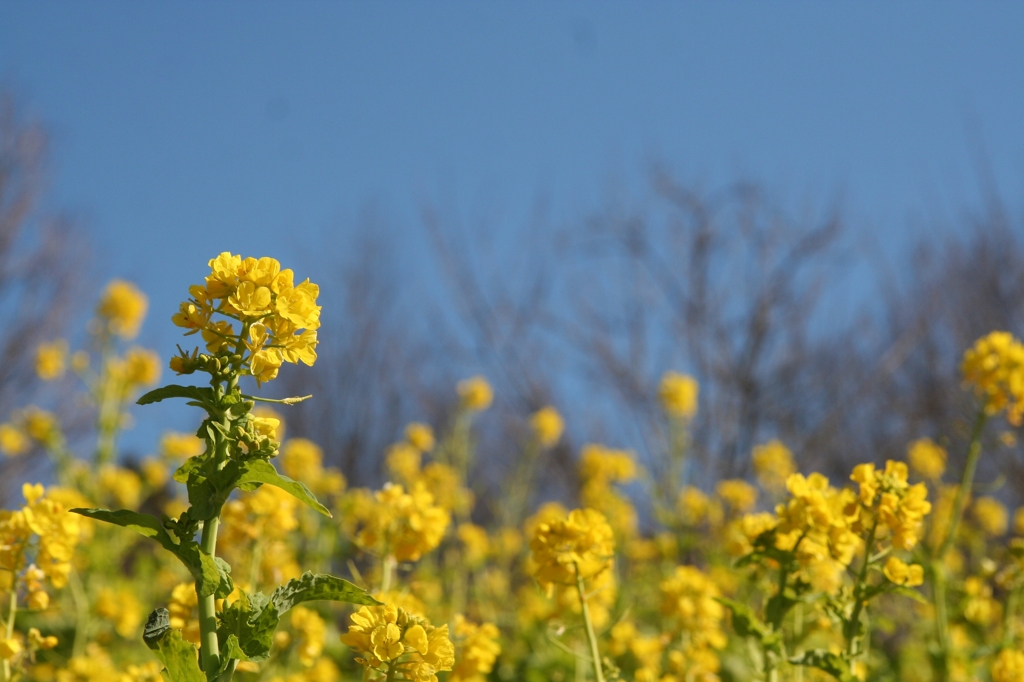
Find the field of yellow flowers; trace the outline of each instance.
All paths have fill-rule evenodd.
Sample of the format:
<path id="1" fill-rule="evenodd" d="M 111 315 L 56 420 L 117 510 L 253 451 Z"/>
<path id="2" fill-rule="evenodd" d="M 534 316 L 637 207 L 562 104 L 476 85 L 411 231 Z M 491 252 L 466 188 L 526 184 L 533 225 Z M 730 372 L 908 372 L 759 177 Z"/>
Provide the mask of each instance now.
<path id="1" fill-rule="evenodd" d="M 1024 682 L 1020 597 L 1024 579 L 1024 508 L 1013 515 L 996 499 L 975 494 L 974 478 L 985 430 L 1024 418 L 1024 345 L 1007 333 L 993 332 L 964 352 L 963 386 L 976 397 L 976 415 L 963 471 L 947 471 L 947 452 L 933 439 L 908 443 L 905 461 L 864 462 L 843 481 L 802 470 L 781 441 L 764 442 L 750 453 L 755 480 L 723 480 L 708 491 L 685 484 L 689 426 L 699 407 L 698 382 L 674 371 L 664 374 L 659 395 L 671 436 L 669 475 L 652 480 L 631 452 L 591 443 L 579 452 L 579 509 L 553 501 L 528 509 L 544 453 L 560 441 L 564 422 L 554 406 L 530 415 L 531 432 L 488 528 L 474 524 L 476 499 L 466 483 L 478 460 L 473 420 L 492 403 L 492 387 L 480 376 L 458 383 L 450 424 L 411 423 L 383 457 L 389 481 L 380 490 L 350 489 L 313 441 L 286 437 L 286 410 L 310 396 L 273 400 L 258 395 L 286 362 L 315 366 L 320 290 L 274 260 L 221 253 L 170 320 L 187 336 L 169 365 L 176 382 L 158 386 L 163 364 L 152 351 L 130 346 L 147 311 L 147 298 L 130 283 L 115 280 L 103 291 L 84 351 L 58 339 L 38 347 L 36 372 L 43 381 L 77 373 L 95 413 L 94 447 L 75 453 L 56 416 L 28 405 L 0 424 L 0 449 L 11 458 L 44 449 L 53 461 L 53 485 L 25 482 L 23 505 L 0 512 L 0 652 L 3 679 L 69 682 L 251 682 L 562 680 L 664 682 L 860 680 Z M 202 420 L 195 434 L 166 433 L 149 458 L 126 467 L 117 457 L 117 439 L 131 408 L 184 399 Z M 625 486 L 643 490 L 653 511 L 642 519 Z"/>

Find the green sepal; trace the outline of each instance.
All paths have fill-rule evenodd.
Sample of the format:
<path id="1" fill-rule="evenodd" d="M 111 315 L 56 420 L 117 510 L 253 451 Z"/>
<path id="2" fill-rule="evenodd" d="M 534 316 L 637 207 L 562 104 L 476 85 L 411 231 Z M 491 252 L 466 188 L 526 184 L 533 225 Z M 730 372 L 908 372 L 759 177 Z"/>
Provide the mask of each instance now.
<path id="1" fill-rule="evenodd" d="M 164 666 L 161 674 L 167 682 L 206 682 L 207 678 L 202 671 L 199 665 L 197 648 L 191 643 L 183 640 L 180 630 L 171 629 L 169 625 L 169 612 L 163 607 L 152 612 L 145 628 L 143 638 L 145 643 L 155 654 Z"/>
<path id="2" fill-rule="evenodd" d="M 311 491 L 303 484 L 279 473 L 269 461 L 260 459 L 247 461 L 243 465 L 243 472 L 237 483 L 239 488 L 251 490 L 259 486 L 254 484 L 269 484 L 284 490 L 316 511 L 330 518 L 332 516 L 329 510 L 317 500 Z"/>
<path id="3" fill-rule="evenodd" d="M 146 393 L 137 400 L 137 405 L 146 405 L 172 398 L 187 398 L 197 402 L 202 406 L 214 405 L 214 395 L 212 389 L 207 387 L 183 386 L 173 384 L 158 388 Z"/>

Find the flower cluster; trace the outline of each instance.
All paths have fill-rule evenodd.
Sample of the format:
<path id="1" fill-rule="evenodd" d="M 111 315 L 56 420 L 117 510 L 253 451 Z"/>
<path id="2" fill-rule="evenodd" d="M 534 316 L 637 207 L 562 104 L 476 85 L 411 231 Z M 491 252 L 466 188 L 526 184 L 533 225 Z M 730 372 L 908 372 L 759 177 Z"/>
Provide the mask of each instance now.
<path id="1" fill-rule="evenodd" d="M 850 563 L 861 542 L 853 527 L 857 510 L 850 507 L 855 498 L 849 489 L 838 490 L 830 486 L 827 478 L 814 472 L 808 478 L 798 473 L 788 477 L 787 486 L 791 499 L 777 507 L 778 522 L 775 531 L 775 547 L 780 550 L 794 553 L 800 568 L 800 578 L 818 591 L 834 593 L 840 586 L 844 570 Z"/>
<path id="2" fill-rule="evenodd" d="M 619 538 L 632 536 L 636 531 L 638 523 L 638 515 L 630 499 L 616 488 L 615 484 L 629 483 L 637 477 L 638 470 L 633 453 L 625 450 L 610 449 L 596 444 L 587 444 L 582 447 L 579 464 L 579 474 L 581 483 L 580 498 L 583 505 L 599 511 L 607 517 Z"/>
<path id="3" fill-rule="evenodd" d="M 530 419 L 530 425 L 535 438 L 542 447 L 549 448 L 554 446 L 560 439 L 564 429 L 564 422 L 558 411 L 553 406 L 546 406 L 534 413 Z"/>
<path id="4" fill-rule="evenodd" d="M 691 419 L 696 415 L 698 407 L 699 384 L 693 377 L 675 372 L 669 371 L 664 374 L 660 382 L 659 395 L 663 409 L 671 416 L 684 419 Z"/>
<path id="5" fill-rule="evenodd" d="M 227 357 L 237 364 L 246 364 L 248 372 L 260 382 L 274 380 L 284 362 L 313 365 L 316 359 L 317 331 L 320 325 L 320 307 L 316 303 L 320 288 L 306 279 L 296 285 L 292 269 L 282 269 L 279 262 L 272 258 L 246 258 L 226 252 L 209 261 L 210 272 L 204 284 L 190 286 L 190 299 L 182 303 L 171 321 L 188 330 L 185 334 L 201 333 L 210 354 Z M 171 368 L 180 374 L 200 369 L 201 357 L 183 354 L 172 359 Z"/>
<path id="6" fill-rule="evenodd" d="M 977 340 L 974 346 L 965 352 L 961 368 L 965 383 L 973 387 L 975 394 L 982 399 L 987 414 L 996 414 L 1006 409 L 1008 421 L 1015 425 L 1020 425 L 1024 412 L 1024 346 L 1008 332 L 995 331 Z"/>
<path id="7" fill-rule="evenodd" d="M 790 475 L 796 472 L 792 452 L 780 440 L 772 440 L 764 444 L 755 446 L 752 452 L 751 460 L 759 483 L 766 489 L 773 492 L 780 492 L 784 490 L 786 481 Z"/>
<path id="8" fill-rule="evenodd" d="M 365 549 L 373 551 L 380 556 L 391 555 L 399 562 L 416 561 L 425 553 L 437 547 L 447 530 L 451 517 L 447 510 L 435 504 L 434 497 L 422 483 L 417 483 L 408 493 L 399 484 L 388 484 L 373 496 L 373 504 L 359 511 L 363 527 L 356 537 L 357 543 Z"/>
<path id="9" fill-rule="evenodd" d="M 855 467 L 850 479 L 859 484 L 859 502 L 865 513 L 858 519 L 859 528 L 866 528 L 873 522 L 876 526 L 876 538 L 880 538 L 891 532 L 891 541 L 894 548 L 906 550 L 914 549 L 922 532 L 924 518 L 931 510 L 931 505 L 927 500 L 928 489 L 924 483 L 909 485 L 908 480 L 908 469 L 905 463 L 888 460 L 883 471 L 878 471 L 873 464 L 862 464 Z"/>
<path id="10" fill-rule="evenodd" d="M 461 614 L 456 614 L 453 633 L 460 643 L 457 652 L 455 666 L 449 676 L 450 682 L 485 682 L 501 652 L 498 627 L 491 623 L 475 624 L 469 621 Z"/>
<path id="11" fill-rule="evenodd" d="M 553 585 L 575 585 L 578 577 L 585 579 L 592 578 L 611 568 L 614 552 L 614 534 L 603 514 L 593 509 L 579 509 L 571 511 L 566 518 L 540 523 L 530 543 L 535 568 L 533 573 L 539 584 L 550 591 Z"/>
<path id="12" fill-rule="evenodd" d="M 366 667 L 369 679 L 401 679 L 419 682 L 436 682 L 438 672 L 452 670 L 455 660 L 455 649 L 450 639 L 447 625 L 436 627 L 424 618 L 410 613 L 392 603 L 380 606 L 362 607 L 352 615 L 348 632 L 340 638 L 343 643 L 361 654 L 357 661 Z"/>
<path id="13" fill-rule="evenodd" d="M 126 340 L 130 340 L 136 337 L 146 314 L 148 306 L 148 298 L 132 283 L 121 280 L 113 280 L 106 287 L 97 306 L 96 312 L 103 329 Z"/>

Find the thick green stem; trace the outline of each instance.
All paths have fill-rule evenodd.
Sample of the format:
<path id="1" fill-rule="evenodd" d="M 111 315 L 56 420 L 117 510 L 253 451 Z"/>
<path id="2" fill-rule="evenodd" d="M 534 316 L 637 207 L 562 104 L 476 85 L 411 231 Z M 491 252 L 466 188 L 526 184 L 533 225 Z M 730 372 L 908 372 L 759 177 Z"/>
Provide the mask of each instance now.
<path id="1" fill-rule="evenodd" d="M 595 678 L 597 682 L 604 682 L 603 669 L 597 639 L 589 611 L 583 577 L 580 575 L 577 564 L 576 569 L 576 584 L 582 612 L 586 635 L 589 646 L 595 674 Z"/>
<path id="2" fill-rule="evenodd" d="M 220 667 L 220 656 L 217 632 L 216 599 L 214 594 L 206 596 L 199 596 L 198 601 L 200 636 L 200 652 L 203 669 L 209 679 L 214 680 L 213 676 Z M 201 551 L 214 558 L 216 550 L 217 534 L 220 521 L 219 516 L 215 516 L 204 523 L 201 542 Z"/>

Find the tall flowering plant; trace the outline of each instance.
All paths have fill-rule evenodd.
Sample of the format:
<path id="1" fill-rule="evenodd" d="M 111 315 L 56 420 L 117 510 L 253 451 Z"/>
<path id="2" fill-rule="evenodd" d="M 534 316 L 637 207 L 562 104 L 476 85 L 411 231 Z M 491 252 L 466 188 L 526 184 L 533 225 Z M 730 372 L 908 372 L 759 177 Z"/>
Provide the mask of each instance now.
<path id="1" fill-rule="evenodd" d="M 284 362 L 314 365 L 321 307 L 315 303 L 320 289 L 307 279 L 296 285 L 293 270 L 283 269 L 275 258 L 246 258 L 226 252 L 209 261 L 210 272 L 204 283 L 190 286 L 190 296 L 171 319 L 189 335 L 200 334 L 206 349 L 182 350 L 169 363 L 177 375 L 208 374 L 208 386 L 170 384 L 143 395 L 138 401 L 141 406 L 179 397 L 207 413 L 196 435 L 206 444 L 203 452 L 187 460 L 173 476 L 187 487 L 189 507 L 176 518 L 160 518 L 130 510 L 74 509 L 81 515 L 134 530 L 154 540 L 176 557 L 194 577 L 199 619 L 200 647 L 184 640 L 179 630 L 172 629 L 169 611 L 159 608 L 150 615 L 143 637 L 165 667 L 169 679 L 191 682 L 230 680 L 240 661 L 264 661 L 270 654 L 275 629 L 288 609 L 307 600 L 330 600 L 369 605 L 379 603 L 353 584 L 330 575 L 306 573 L 267 594 L 244 592 L 233 583 L 230 565 L 217 555 L 218 531 L 223 507 L 234 490 L 251 491 L 267 484 L 278 488 L 324 515 L 331 515 L 305 485 L 279 473 L 271 461 L 278 454 L 277 419 L 253 416 L 255 402 L 296 403 L 306 398 L 271 400 L 243 393 L 238 381 L 249 375 L 260 385 L 275 378 Z"/>

